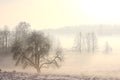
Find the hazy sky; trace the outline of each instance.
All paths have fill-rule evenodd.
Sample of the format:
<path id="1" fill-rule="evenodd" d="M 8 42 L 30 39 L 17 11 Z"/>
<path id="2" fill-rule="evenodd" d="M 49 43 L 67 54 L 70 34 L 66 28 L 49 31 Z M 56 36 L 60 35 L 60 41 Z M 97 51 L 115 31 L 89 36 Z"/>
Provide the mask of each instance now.
<path id="1" fill-rule="evenodd" d="M 84 24 L 86 25 L 93 24 L 113 24 L 111 25 L 118 24 L 119 26 L 120 22 L 120 5 L 120 0 L 0 0 L 0 27 L 5 26 L 3 25 L 8 25 L 11 27 L 16 25 L 21 21 L 26 21 L 32 25 L 35 29 L 52 28 L 62 27 L 67 26 L 72 26 Z"/>

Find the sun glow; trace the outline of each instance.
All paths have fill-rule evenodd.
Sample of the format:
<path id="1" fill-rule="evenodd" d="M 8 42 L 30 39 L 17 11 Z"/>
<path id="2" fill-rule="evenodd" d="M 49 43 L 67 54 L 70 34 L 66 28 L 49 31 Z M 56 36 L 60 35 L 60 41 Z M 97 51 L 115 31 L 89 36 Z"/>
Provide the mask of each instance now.
<path id="1" fill-rule="evenodd" d="M 21 21 L 26 21 L 32 25 L 35 29 L 51 28 L 55 28 L 67 26 L 85 25 L 94 24 L 119 24 L 120 20 L 120 9 L 119 11 L 120 5 L 119 6 L 120 2 L 119 0 L 21 0 L 15 1 L 17 0 L 12 0 L 11 2 L 6 0 L 3 4 L 3 2 L 0 3 L 0 27 L 5 25 L 14 26 Z"/>
<path id="2" fill-rule="evenodd" d="M 120 9 L 119 11 L 120 5 L 119 6 L 120 2 L 119 0 L 81 0 L 82 4 L 82 8 L 86 15 L 89 15 L 87 16 L 96 20 L 96 23 L 105 24 L 118 24 L 120 21 Z"/>

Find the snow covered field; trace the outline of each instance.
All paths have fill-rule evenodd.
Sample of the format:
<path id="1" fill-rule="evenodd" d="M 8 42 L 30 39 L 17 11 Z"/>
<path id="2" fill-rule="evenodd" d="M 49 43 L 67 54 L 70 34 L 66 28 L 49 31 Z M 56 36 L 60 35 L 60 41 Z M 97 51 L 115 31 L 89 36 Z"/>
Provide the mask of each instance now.
<path id="1" fill-rule="evenodd" d="M 0 72 L 0 80 L 120 80 L 120 78 L 108 77 L 93 76 L 84 76 L 86 75 L 77 76 L 63 75 L 53 75 L 47 74 L 48 75 L 43 74 L 45 75 L 41 74 L 35 74 L 31 73 L 33 74 L 28 73 L 14 72 Z"/>

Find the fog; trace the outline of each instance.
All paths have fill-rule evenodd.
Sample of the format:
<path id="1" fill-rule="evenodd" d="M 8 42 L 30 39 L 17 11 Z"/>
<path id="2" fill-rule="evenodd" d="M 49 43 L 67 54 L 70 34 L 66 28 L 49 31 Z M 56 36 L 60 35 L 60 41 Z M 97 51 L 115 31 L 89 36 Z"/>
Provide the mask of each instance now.
<path id="1" fill-rule="evenodd" d="M 103 75 L 110 76 L 108 75 L 115 76 L 120 76 L 120 61 L 119 63 L 120 58 L 120 54 L 118 53 L 105 54 L 101 53 L 87 54 L 81 54 L 77 52 L 65 51 L 64 52 L 64 61 L 61 66 L 61 67 L 57 69 L 58 68 L 53 67 L 52 69 L 52 67 L 48 69 L 42 69 L 42 74 L 61 74 L 78 75 L 82 75 L 80 74 L 89 75 Z M 18 65 L 20 66 L 14 66 L 15 62 L 16 61 L 13 61 L 11 57 L 13 56 L 9 56 L 7 57 L 1 58 L 0 68 L 4 71 L 12 71 L 16 70 L 18 72 L 25 72 L 36 73 L 36 70 L 35 69 L 31 67 L 24 69 L 22 69 L 22 66 Z"/>
<path id="2" fill-rule="evenodd" d="M 120 76 L 120 72 L 119 74 L 120 68 L 120 45 L 119 40 L 120 42 L 120 36 L 118 35 L 101 36 L 97 36 L 98 42 L 98 47 L 96 52 L 94 53 L 82 53 L 75 51 L 69 50 L 73 48 L 72 47 L 74 43 L 74 38 L 77 37 L 73 35 L 71 36 L 61 36 L 60 39 L 61 43 L 65 49 L 68 49 L 64 52 L 65 56 L 65 62 L 62 67 L 59 71 L 65 73 L 78 74 L 78 75 L 82 73 L 84 74 L 85 73 L 99 75 L 97 74 L 102 75 L 107 75 L 116 76 L 114 75 Z M 104 50 L 106 41 L 109 42 L 109 43 L 112 48 L 112 52 L 110 53 L 105 53 Z M 63 72 L 62 70 L 63 68 Z"/>
<path id="3" fill-rule="evenodd" d="M 55 74 L 80 75 L 78 76 L 84 75 L 115 76 L 120 77 L 120 9 L 119 11 L 120 5 L 120 0 L 0 0 L 0 57 L 0 73 L 5 72 L 18 72 L 37 73 L 41 72 L 41 74 Z M 45 63 L 48 68 L 43 68 Z M 23 70 L 23 64 L 27 68 Z M 15 65 L 17 61 L 18 65 L 16 67 Z M 2 79 L 0 74 L 0 80 Z M 43 64 L 42 66 L 41 68 L 41 64 Z"/>
<path id="4" fill-rule="evenodd" d="M 54 36 L 54 39 L 59 39 L 61 45 L 63 49 L 64 60 L 61 65 L 61 67 L 57 69 L 58 68 L 53 67 L 53 68 L 46 69 L 42 69 L 42 73 L 45 74 L 66 74 L 77 75 L 84 74 L 93 75 L 91 74 L 100 75 L 104 75 L 109 76 L 107 75 L 116 76 L 120 76 L 120 45 L 119 40 L 120 42 L 120 36 L 118 35 L 101 36 L 97 36 L 98 44 L 97 44 L 98 46 L 97 51 L 94 53 L 81 53 L 77 51 L 73 50 L 74 38 L 75 40 L 76 34 L 72 35 L 61 34 L 63 35 L 49 34 Z M 0 68 L 4 71 L 11 71 L 15 70 L 19 72 L 29 72 L 36 73 L 36 70 L 34 68 L 30 67 L 24 70 L 23 68 L 22 70 L 22 66 L 15 66 L 15 61 L 13 61 L 12 56 L 13 55 L 8 55 L 10 56 L 1 56 L 0 61 Z M 112 52 L 108 53 L 104 53 L 104 50 L 106 41 L 110 43 L 109 44 L 112 48 Z"/>

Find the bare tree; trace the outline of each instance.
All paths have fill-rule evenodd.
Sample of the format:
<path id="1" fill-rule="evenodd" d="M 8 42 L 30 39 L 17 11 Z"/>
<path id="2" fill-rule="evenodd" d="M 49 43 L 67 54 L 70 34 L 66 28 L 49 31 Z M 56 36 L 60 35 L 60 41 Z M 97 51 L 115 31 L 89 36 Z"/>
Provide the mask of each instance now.
<path id="1" fill-rule="evenodd" d="M 8 27 L 6 26 L 4 26 L 4 29 L 0 31 L 0 45 L 2 53 L 5 53 L 3 52 L 7 53 L 8 51 L 9 44 L 10 40 L 9 41 L 10 37 L 10 32 Z"/>
<path id="2" fill-rule="evenodd" d="M 50 65 L 51 64 L 55 64 L 53 65 L 59 66 L 59 61 L 62 61 L 62 55 L 60 55 L 62 52 L 63 51 L 59 48 L 56 49 L 55 56 L 51 57 L 53 58 L 49 57 L 50 53 L 51 44 L 49 39 L 46 35 L 45 37 L 45 34 L 41 32 L 35 32 L 37 31 L 33 32 L 32 32 L 26 40 L 24 44 L 23 41 L 21 41 L 17 39 L 15 40 L 13 45 L 12 46 L 12 52 L 14 53 L 13 58 L 15 61 L 16 59 L 16 65 L 20 64 L 19 63 L 23 64 L 23 68 L 26 68 L 27 66 L 31 66 L 35 68 L 39 74 L 40 71 L 41 73 L 41 69 L 44 67 L 46 67 Z"/>
<path id="3" fill-rule="evenodd" d="M 108 42 L 105 43 L 105 48 L 103 52 L 105 53 L 109 53 L 112 52 L 112 48 Z"/>
<path id="4" fill-rule="evenodd" d="M 82 45 L 83 41 L 83 39 L 81 31 L 77 37 L 76 36 L 75 43 L 75 49 L 79 51 L 81 54 L 82 52 L 82 50 L 83 46 L 82 48 L 83 44 Z"/>
<path id="5" fill-rule="evenodd" d="M 5 38 L 4 31 L 2 29 L 0 33 L 1 45 L 2 51 L 4 51 L 5 47 Z"/>
<path id="6" fill-rule="evenodd" d="M 92 44 L 91 45 L 93 54 L 96 50 L 97 48 L 97 38 L 94 32 L 92 32 L 91 35 L 91 42 Z"/>
<path id="7" fill-rule="evenodd" d="M 79 44 L 78 47 L 80 54 L 82 51 L 82 33 L 80 31 L 78 38 L 79 38 L 78 43 Z"/>
<path id="8" fill-rule="evenodd" d="M 86 36 L 86 40 L 87 52 L 90 53 L 91 51 L 91 37 L 90 33 L 87 33 Z"/>
<path id="9" fill-rule="evenodd" d="M 97 38 L 94 32 L 90 33 L 82 34 L 81 31 L 77 37 L 76 36 L 75 43 L 75 47 L 73 47 L 81 53 L 84 52 L 90 53 L 91 52 L 95 53 L 94 52 L 96 51 L 97 47 Z"/>
<path id="10" fill-rule="evenodd" d="M 30 25 L 29 23 L 25 22 L 21 22 L 16 26 L 15 31 L 15 39 L 22 40 L 22 39 L 26 39 L 29 33 Z"/>
<path id="11" fill-rule="evenodd" d="M 3 46 L 3 32 L 4 31 L 0 30 L 0 47 L 2 50 Z"/>
<path id="12" fill-rule="evenodd" d="M 89 54 L 90 52 L 94 53 L 97 49 L 97 38 L 94 32 L 90 33 L 87 33 L 86 36 L 86 44 L 87 50 L 86 50 Z"/>
<path id="13" fill-rule="evenodd" d="M 10 32 L 7 26 L 5 26 L 4 29 L 3 33 L 4 37 L 4 42 L 6 52 L 7 51 L 9 44 L 9 40 Z"/>

